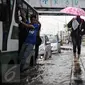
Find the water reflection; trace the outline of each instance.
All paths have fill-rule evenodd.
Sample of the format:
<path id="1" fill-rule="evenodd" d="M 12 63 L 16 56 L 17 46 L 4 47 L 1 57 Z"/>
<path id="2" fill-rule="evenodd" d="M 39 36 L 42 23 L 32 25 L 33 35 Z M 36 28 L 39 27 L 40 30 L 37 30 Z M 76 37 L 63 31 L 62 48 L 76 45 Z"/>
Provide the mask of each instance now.
<path id="1" fill-rule="evenodd" d="M 74 75 L 75 79 L 74 80 L 74 84 L 72 85 L 85 85 L 83 83 L 82 76 L 82 72 L 81 68 L 80 63 L 81 62 L 78 61 L 74 62 Z"/>
<path id="2" fill-rule="evenodd" d="M 84 85 L 83 82 L 83 80 L 81 79 L 77 80 L 73 80 L 75 81 L 75 85 Z"/>

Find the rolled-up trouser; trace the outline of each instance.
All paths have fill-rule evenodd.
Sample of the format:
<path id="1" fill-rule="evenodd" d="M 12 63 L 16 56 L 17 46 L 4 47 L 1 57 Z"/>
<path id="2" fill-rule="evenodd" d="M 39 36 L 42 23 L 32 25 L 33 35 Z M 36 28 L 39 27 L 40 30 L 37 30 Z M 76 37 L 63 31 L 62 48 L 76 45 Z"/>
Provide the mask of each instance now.
<path id="1" fill-rule="evenodd" d="M 81 50 L 81 37 L 72 37 L 73 49 L 73 53 L 76 53 L 76 47 L 78 50 L 78 52 L 77 52 L 80 56 Z"/>
<path id="2" fill-rule="evenodd" d="M 27 59 L 29 55 L 33 50 L 34 45 L 32 44 L 24 43 L 22 46 L 19 57 L 20 57 L 20 70 L 22 71 L 24 66 L 26 63 L 26 59 Z"/>

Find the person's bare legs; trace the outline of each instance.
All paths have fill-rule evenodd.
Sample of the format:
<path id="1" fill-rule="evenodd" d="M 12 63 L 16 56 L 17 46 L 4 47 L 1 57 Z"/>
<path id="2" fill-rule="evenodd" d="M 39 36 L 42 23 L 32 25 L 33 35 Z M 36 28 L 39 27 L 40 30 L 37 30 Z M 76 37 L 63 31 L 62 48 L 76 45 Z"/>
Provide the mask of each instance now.
<path id="1" fill-rule="evenodd" d="M 74 62 L 78 61 L 77 60 L 76 53 L 74 53 Z"/>
<path id="2" fill-rule="evenodd" d="M 74 58 L 76 58 L 76 53 L 74 53 Z"/>
<path id="3" fill-rule="evenodd" d="M 78 61 L 80 57 L 80 54 L 78 54 Z"/>

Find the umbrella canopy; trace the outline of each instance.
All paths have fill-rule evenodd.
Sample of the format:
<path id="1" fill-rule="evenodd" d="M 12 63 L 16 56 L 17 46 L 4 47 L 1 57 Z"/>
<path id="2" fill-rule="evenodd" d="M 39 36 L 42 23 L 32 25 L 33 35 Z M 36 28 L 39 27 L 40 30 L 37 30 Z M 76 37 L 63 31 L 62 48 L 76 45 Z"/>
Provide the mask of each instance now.
<path id="1" fill-rule="evenodd" d="M 85 11 L 83 9 L 74 7 L 67 7 L 63 9 L 60 11 L 60 12 L 68 14 L 70 14 L 78 16 L 78 15 L 81 16 L 85 16 Z"/>

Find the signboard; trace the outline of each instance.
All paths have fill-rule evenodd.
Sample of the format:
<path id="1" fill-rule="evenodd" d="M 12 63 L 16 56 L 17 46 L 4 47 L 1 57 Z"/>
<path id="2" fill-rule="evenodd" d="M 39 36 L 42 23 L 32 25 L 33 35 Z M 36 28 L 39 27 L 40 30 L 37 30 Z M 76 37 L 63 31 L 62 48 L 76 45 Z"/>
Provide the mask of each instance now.
<path id="1" fill-rule="evenodd" d="M 51 8 L 55 7 L 64 8 L 62 7 L 72 6 L 76 7 L 85 8 L 85 0 L 28 0 L 29 4 L 33 7 L 51 7 Z"/>

